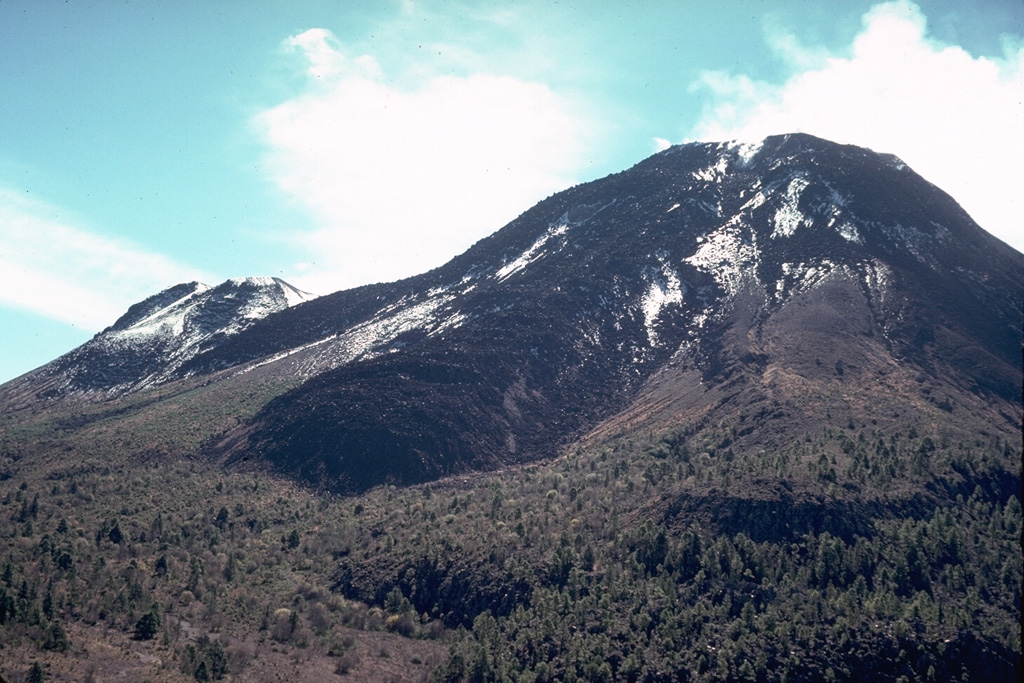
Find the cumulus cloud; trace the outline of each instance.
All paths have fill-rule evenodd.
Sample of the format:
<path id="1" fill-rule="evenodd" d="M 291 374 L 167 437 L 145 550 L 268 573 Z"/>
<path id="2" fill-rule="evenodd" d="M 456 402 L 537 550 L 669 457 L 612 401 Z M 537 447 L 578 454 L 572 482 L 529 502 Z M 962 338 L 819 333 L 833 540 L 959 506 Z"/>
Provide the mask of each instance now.
<path id="1" fill-rule="evenodd" d="M 13 189 L 0 187 L 0 305 L 25 310 L 91 331 L 97 331 L 111 324 L 132 304 L 174 283 L 198 279 L 209 280 L 204 273 L 125 241 L 108 238 L 77 226 L 61 215 L 59 210 L 42 202 L 26 199 Z"/>
<path id="2" fill-rule="evenodd" d="M 574 183 L 573 170 L 578 168 L 588 140 L 588 126 L 569 100 L 539 83 L 488 73 L 422 76 L 412 85 L 395 85 L 372 56 L 349 57 L 327 29 L 312 29 L 288 39 L 284 46 L 301 59 L 307 80 L 304 92 L 255 116 L 253 123 L 266 149 L 264 166 L 272 182 L 298 205 L 312 213 L 318 229 L 299 237 L 316 257 L 296 279 L 309 290 L 324 291 L 415 274 L 440 264 L 503 225 L 539 199 Z"/>
<path id="3" fill-rule="evenodd" d="M 959 46 L 942 44 L 928 36 L 926 17 L 914 3 L 902 0 L 876 5 L 862 17 L 862 29 L 844 54 L 831 54 L 820 48 L 805 46 L 782 28 L 768 27 L 767 43 L 792 69 L 793 75 L 780 84 L 755 80 L 743 74 L 706 71 L 690 90 L 709 94 L 709 103 L 688 137 L 706 140 L 756 140 L 775 133 L 800 131 L 897 155 L 922 175 L 954 196 L 980 225 L 1017 248 L 1024 251 L 1024 228 L 1020 221 L 1019 162 L 1024 152 L 1024 41 L 1006 36 L 1002 56 L 974 57 Z"/>

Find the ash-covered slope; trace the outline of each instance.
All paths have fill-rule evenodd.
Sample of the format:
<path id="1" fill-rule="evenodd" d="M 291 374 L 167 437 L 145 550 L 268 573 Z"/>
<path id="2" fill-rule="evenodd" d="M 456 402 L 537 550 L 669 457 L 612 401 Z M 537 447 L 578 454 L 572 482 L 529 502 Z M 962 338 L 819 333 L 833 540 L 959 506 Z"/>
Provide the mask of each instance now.
<path id="1" fill-rule="evenodd" d="M 335 490 L 354 491 L 383 482 L 412 483 L 471 468 L 490 467 L 547 456 L 593 429 L 604 435 L 697 420 L 732 420 L 754 445 L 791 440 L 829 420 L 854 418 L 894 427 L 953 416 L 965 435 L 977 430 L 1014 431 L 1020 420 L 1023 256 L 984 232 L 951 198 L 892 157 L 803 135 L 769 137 L 761 145 L 693 144 L 668 149 L 625 172 L 562 192 L 542 202 L 440 269 L 406 281 L 345 292 L 275 315 L 190 361 L 193 372 L 236 366 L 311 377 L 224 438 L 214 449 L 235 458 L 265 459 L 287 472 Z"/>
<path id="2" fill-rule="evenodd" d="M 216 347 L 261 319 L 286 308 L 316 298 L 279 278 L 233 278 L 215 287 L 196 282 L 175 285 L 136 304 L 111 326 L 80 347 L 5 387 L 3 392 L 9 402 L 74 396 L 107 397 L 120 395 L 179 378 L 184 374 L 182 368 L 194 357 Z"/>

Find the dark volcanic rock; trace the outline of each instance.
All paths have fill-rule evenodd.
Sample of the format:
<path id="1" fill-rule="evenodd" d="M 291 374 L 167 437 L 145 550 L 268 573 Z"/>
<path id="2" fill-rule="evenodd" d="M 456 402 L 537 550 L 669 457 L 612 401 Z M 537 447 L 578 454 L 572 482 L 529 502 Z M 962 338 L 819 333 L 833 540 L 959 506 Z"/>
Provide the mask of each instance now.
<path id="1" fill-rule="evenodd" d="M 672 148 L 620 174 L 573 188 L 547 199 L 442 268 L 404 282 L 341 293 L 266 320 L 233 341 L 231 364 L 287 336 L 286 346 L 311 345 L 288 362 L 314 378 L 271 403 L 251 422 L 215 448 L 233 456 L 268 460 L 283 470 L 334 490 L 355 491 L 383 482 L 415 483 L 471 468 L 483 468 L 554 455 L 560 447 L 600 424 L 605 433 L 670 424 L 685 419 L 738 416 L 761 443 L 790 439 L 826 421 L 819 401 L 835 399 L 844 416 L 877 420 L 881 406 L 897 406 L 884 418 L 894 425 L 922 418 L 916 406 L 925 390 L 931 406 L 1011 426 L 1019 417 L 1021 319 L 1024 256 L 982 231 L 953 200 L 892 157 L 800 135 L 768 138 L 758 150 L 734 145 L 695 144 Z M 318 329 L 282 324 L 301 315 L 331 323 Z M 213 368 L 225 345 L 202 358 Z"/>
<path id="2" fill-rule="evenodd" d="M 840 421 L 897 431 L 913 425 L 943 424 L 955 438 L 973 439 L 980 432 L 1019 434 L 1024 256 L 982 230 L 951 198 L 892 157 L 803 135 L 769 137 L 761 145 L 689 144 L 665 150 L 629 170 L 555 194 L 437 270 L 398 282 L 359 287 L 290 307 L 306 297 L 278 279 L 234 280 L 212 289 L 193 283 L 176 286 L 132 307 L 116 324 L 79 349 L 0 389 L 0 406 L 10 409 L 41 399 L 101 400 L 189 377 L 228 378 L 244 391 L 246 376 L 268 378 L 273 387 L 296 387 L 267 403 L 260 412 L 208 447 L 229 460 L 265 461 L 319 486 L 349 493 L 387 482 L 407 485 L 462 471 L 550 457 L 587 434 L 591 440 L 674 428 L 681 423 L 732 424 L 738 448 L 777 448 Z"/>

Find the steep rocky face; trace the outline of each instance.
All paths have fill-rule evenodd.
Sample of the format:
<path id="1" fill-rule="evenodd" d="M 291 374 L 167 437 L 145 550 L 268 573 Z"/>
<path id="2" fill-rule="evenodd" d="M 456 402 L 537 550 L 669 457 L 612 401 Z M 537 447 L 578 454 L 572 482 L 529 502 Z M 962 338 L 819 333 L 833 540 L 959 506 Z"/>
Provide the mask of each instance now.
<path id="1" fill-rule="evenodd" d="M 284 470 L 334 490 L 354 491 L 383 482 L 412 483 L 454 472 L 544 457 L 593 429 L 592 438 L 695 421 L 731 420 L 752 445 L 776 445 L 837 419 L 870 420 L 895 429 L 919 420 L 956 422 L 967 435 L 981 423 L 999 432 L 1018 425 L 1023 256 L 985 233 L 947 196 L 894 158 L 801 135 L 770 137 L 759 146 L 693 144 L 666 150 L 628 171 L 554 195 L 440 269 L 399 283 L 343 292 L 264 321 L 232 342 L 195 359 L 213 369 L 256 358 L 257 350 L 279 352 L 256 362 L 313 378 L 275 401 L 217 446 L 233 458 L 265 458 Z M 317 327 L 293 325 L 302 316 L 320 321 Z"/>
<path id="2" fill-rule="evenodd" d="M 8 397 L 20 395 L 23 399 L 97 395 L 105 397 L 121 395 L 181 377 L 183 368 L 193 357 L 217 346 L 262 318 L 315 297 L 276 278 L 237 278 L 212 287 L 196 282 L 175 285 L 132 306 L 123 316 L 84 345 L 8 386 L 4 392 Z"/>

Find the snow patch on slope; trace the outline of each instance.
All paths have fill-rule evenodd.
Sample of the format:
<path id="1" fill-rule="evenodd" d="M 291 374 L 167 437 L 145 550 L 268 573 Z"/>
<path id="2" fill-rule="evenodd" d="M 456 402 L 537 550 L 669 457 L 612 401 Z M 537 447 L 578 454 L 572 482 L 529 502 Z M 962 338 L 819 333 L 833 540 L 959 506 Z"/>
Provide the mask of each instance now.
<path id="1" fill-rule="evenodd" d="M 441 307 L 455 299 L 453 295 L 445 294 L 432 297 L 411 306 L 405 306 L 400 303 L 378 314 L 374 319 L 356 326 L 338 337 L 347 357 L 343 362 L 347 362 L 358 357 L 365 357 L 389 344 L 402 334 L 419 329 L 430 329 L 437 321 L 436 313 Z"/>
<path id="2" fill-rule="evenodd" d="M 565 234 L 569 226 L 564 222 L 557 225 L 552 226 L 518 257 L 511 262 L 498 269 L 495 275 L 499 282 L 505 280 L 513 274 L 522 270 L 528 265 L 541 257 L 547 252 L 542 249 L 551 238 Z"/>
<path id="3" fill-rule="evenodd" d="M 805 216 L 799 211 L 799 204 L 800 196 L 809 184 L 807 180 L 801 176 L 795 176 L 790 182 L 782 201 L 782 205 L 777 211 L 775 217 L 775 227 L 772 233 L 772 238 L 791 236 L 805 220 Z"/>
<path id="4" fill-rule="evenodd" d="M 786 296 L 805 292 L 810 290 L 835 274 L 837 266 L 832 260 L 825 259 L 816 264 L 788 262 L 781 264 L 783 277 L 776 282 L 775 291 L 776 299 L 781 299 Z"/>
<path id="5" fill-rule="evenodd" d="M 737 220 L 731 222 L 707 236 L 692 256 L 684 260 L 696 268 L 712 276 L 721 287 L 731 296 L 736 294 L 745 276 L 745 271 L 757 262 L 757 249 L 752 245 L 744 242 Z"/>
<path id="6" fill-rule="evenodd" d="M 842 276 L 857 280 L 862 280 L 873 296 L 880 302 L 886 297 L 891 279 L 891 271 L 882 263 L 876 260 L 860 262 L 854 265 L 839 264 L 829 259 L 824 259 L 816 263 L 788 262 L 781 264 L 783 277 L 775 283 L 775 299 L 781 300 L 790 296 L 806 292 L 837 276 Z"/>
<path id="7" fill-rule="evenodd" d="M 756 142 L 744 142 L 734 141 L 728 145 L 731 149 L 736 152 L 742 167 L 747 167 L 763 146 L 764 140 Z"/>
<path id="8" fill-rule="evenodd" d="M 725 156 L 720 156 L 714 164 L 704 169 L 691 173 L 695 179 L 704 181 L 710 183 L 716 181 L 719 177 L 724 176 L 728 168 L 728 158 Z"/>
<path id="9" fill-rule="evenodd" d="M 266 317 L 275 312 L 316 298 L 316 296 L 300 290 L 277 278 L 264 277 L 262 278 L 239 278 L 228 281 L 240 291 L 226 293 L 223 298 L 227 301 L 245 300 L 243 304 L 237 309 L 237 313 L 233 321 L 221 330 L 226 334 L 233 334 L 249 326 L 252 322 Z M 246 297 L 242 295 L 241 289 L 255 287 L 264 291 L 261 295 Z"/>
<path id="10" fill-rule="evenodd" d="M 651 346 L 655 346 L 658 341 L 655 325 L 665 307 L 671 304 L 679 304 L 683 303 L 684 286 L 675 272 L 660 257 L 661 265 L 660 270 L 652 270 L 645 274 L 645 279 L 650 279 L 650 283 L 646 292 L 641 301 L 641 309 L 644 316 L 645 326 Z"/>
<path id="11" fill-rule="evenodd" d="M 179 336 L 184 333 L 185 323 L 188 315 L 203 299 L 203 295 L 210 291 L 210 287 L 201 283 L 196 290 L 177 300 L 155 311 L 148 316 L 124 329 L 120 330 L 112 330 L 100 336 L 106 342 L 127 341 L 132 338 L 152 336 Z"/>
<path id="12" fill-rule="evenodd" d="M 399 338 L 406 334 L 417 332 L 430 336 L 442 334 L 461 326 L 471 319 L 470 315 L 454 309 L 451 305 L 458 297 L 443 288 L 434 288 L 423 301 L 417 301 L 415 296 L 406 297 L 378 311 L 373 317 L 321 342 L 307 346 L 313 353 L 305 355 L 298 365 L 297 370 L 302 375 L 309 376 L 359 360 L 371 359 L 400 349 L 403 343 Z"/>
<path id="13" fill-rule="evenodd" d="M 877 297 L 877 303 L 885 304 L 892 282 L 892 272 L 889 267 L 876 259 L 863 264 L 862 276 L 866 285 L 873 296 Z"/>
<path id="14" fill-rule="evenodd" d="M 758 208 L 766 202 L 766 198 L 763 192 L 757 191 L 752 198 L 742 205 L 741 212 L 746 211 L 752 211 Z"/>
<path id="15" fill-rule="evenodd" d="M 864 243 L 855 225 L 847 221 L 844 221 L 835 226 L 835 228 L 839 235 L 848 241 L 859 244 Z M 834 224 L 835 218 L 831 224 L 830 225 Z"/>

